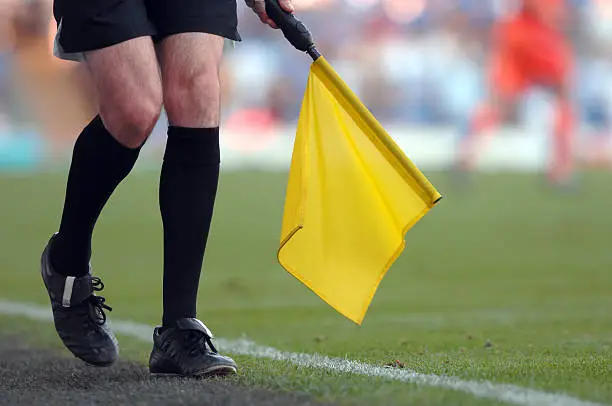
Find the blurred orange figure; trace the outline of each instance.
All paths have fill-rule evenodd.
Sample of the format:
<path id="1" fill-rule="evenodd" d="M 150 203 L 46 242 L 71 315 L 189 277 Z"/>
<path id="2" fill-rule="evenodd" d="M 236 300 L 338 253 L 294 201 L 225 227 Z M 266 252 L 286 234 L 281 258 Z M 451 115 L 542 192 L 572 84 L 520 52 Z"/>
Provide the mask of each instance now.
<path id="1" fill-rule="evenodd" d="M 572 75 L 573 58 L 568 41 L 562 31 L 566 14 L 564 0 L 523 0 L 517 13 L 511 17 L 500 20 L 494 28 L 493 46 L 489 63 L 489 81 L 490 85 L 489 98 L 475 113 L 461 142 L 459 153 L 459 170 L 471 170 L 477 157 L 478 136 L 498 123 L 526 90 L 534 86 L 542 86 L 554 93 L 556 97 L 556 108 L 552 157 L 548 173 L 549 180 L 562 185 L 570 180 L 572 169 L 572 157 L 571 148 L 573 128 L 573 111 L 570 100 L 570 79 Z"/>

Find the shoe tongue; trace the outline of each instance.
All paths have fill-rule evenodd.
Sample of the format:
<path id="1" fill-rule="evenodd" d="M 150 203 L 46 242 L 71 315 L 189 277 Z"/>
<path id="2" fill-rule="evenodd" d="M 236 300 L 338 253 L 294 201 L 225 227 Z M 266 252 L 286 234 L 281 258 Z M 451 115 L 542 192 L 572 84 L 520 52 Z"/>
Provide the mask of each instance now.
<path id="1" fill-rule="evenodd" d="M 176 321 L 176 327 L 180 330 L 186 330 L 199 331 L 205 334 L 208 338 L 213 338 L 213 334 L 207 326 L 199 320 L 195 318 L 184 318 Z"/>

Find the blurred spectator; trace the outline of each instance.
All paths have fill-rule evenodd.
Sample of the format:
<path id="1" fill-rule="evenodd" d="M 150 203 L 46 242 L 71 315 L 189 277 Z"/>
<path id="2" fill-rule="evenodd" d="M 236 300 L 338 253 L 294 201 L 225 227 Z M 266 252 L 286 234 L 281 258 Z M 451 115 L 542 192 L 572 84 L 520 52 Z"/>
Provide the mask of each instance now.
<path id="1" fill-rule="evenodd" d="M 381 121 L 399 124 L 455 126 L 482 96 L 485 61 L 492 22 L 513 12 L 513 0 L 296 0 L 297 13 L 311 29 L 321 51 L 353 89 Z M 71 142 L 70 136 L 93 114 L 95 97 L 88 85 L 86 74 L 81 66 L 51 58 L 50 49 L 55 27 L 51 19 L 51 0 L 0 0 L 0 128 L 16 96 L 29 108 L 28 115 L 59 143 Z M 287 44 L 280 32 L 268 29 L 239 2 L 240 30 L 245 41 L 227 47 L 227 58 L 222 67 L 224 120 L 235 122 L 234 116 L 249 117 L 245 112 L 261 111 L 273 118 L 273 123 L 289 123 L 297 120 L 310 61 Z M 572 9 L 567 24 L 578 51 L 576 100 L 584 122 L 608 132 L 612 104 L 612 2 L 605 0 L 566 0 Z M 21 84 L 16 95 L 10 90 L 15 82 Z M 17 78 L 9 79 L 10 69 Z"/>
<path id="2" fill-rule="evenodd" d="M 484 59 L 490 36 L 489 31 L 494 20 L 514 11 L 512 0 L 462 0 L 455 2 L 440 0 L 332 0 L 323 2 L 305 1 L 298 14 L 312 30 L 323 52 L 369 107 L 382 120 L 409 124 L 442 125 L 456 124 L 481 96 L 483 91 Z M 233 58 L 243 62 L 228 64 L 230 74 L 249 89 L 248 94 L 238 95 L 232 103 L 234 110 L 267 103 L 284 120 L 294 119 L 298 112 L 291 103 L 274 103 L 280 90 L 273 78 L 280 74 L 294 82 L 294 86 L 282 86 L 282 96 L 288 100 L 300 99 L 305 83 L 305 76 L 297 72 L 308 67 L 308 60 L 302 57 L 283 41 L 279 33 L 264 30 L 249 15 L 244 15 L 240 24 L 246 41 L 235 48 Z M 610 2 L 601 1 L 567 0 L 573 10 L 567 23 L 568 29 L 580 43 L 583 51 L 585 26 L 592 27 L 590 35 L 600 38 L 605 37 L 605 49 L 612 49 L 612 18 L 606 19 L 600 9 Z M 611 70 L 592 67 L 592 56 L 581 60 L 589 68 L 579 72 L 578 93 L 590 83 L 606 83 L 612 79 Z M 610 92 L 599 88 L 599 95 L 579 100 L 591 112 L 593 103 L 601 110 L 610 109 L 604 105 Z M 584 13 L 597 15 L 597 21 L 580 18 Z"/>

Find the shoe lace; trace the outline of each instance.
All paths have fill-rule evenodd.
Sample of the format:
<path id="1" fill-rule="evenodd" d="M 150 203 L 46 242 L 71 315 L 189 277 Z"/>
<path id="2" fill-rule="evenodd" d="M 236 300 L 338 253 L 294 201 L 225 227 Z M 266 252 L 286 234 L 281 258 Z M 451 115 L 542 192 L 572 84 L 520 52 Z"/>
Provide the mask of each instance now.
<path id="1" fill-rule="evenodd" d="M 190 356 L 196 356 L 200 354 L 205 354 L 209 352 L 217 353 L 218 351 L 214 346 L 210 337 L 204 333 L 200 331 L 191 330 L 185 332 L 184 336 L 185 340 L 188 344 L 187 351 Z"/>
<path id="2" fill-rule="evenodd" d="M 98 325 L 105 325 L 107 318 L 104 310 L 112 311 L 111 307 L 105 303 L 106 299 L 102 296 L 97 296 L 93 293 L 88 299 L 91 305 L 92 310 L 91 314 L 91 318 L 94 323 Z M 98 292 L 104 289 L 104 285 L 99 277 L 92 277 L 92 288 L 94 292 Z"/>

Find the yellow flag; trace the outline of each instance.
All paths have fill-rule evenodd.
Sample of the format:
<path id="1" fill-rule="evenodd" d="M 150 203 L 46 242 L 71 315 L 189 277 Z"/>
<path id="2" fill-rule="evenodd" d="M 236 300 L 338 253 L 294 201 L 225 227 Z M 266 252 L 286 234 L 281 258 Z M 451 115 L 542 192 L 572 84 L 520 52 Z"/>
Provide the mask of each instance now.
<path id="1" fill-rule="evenodd" d="M 361 324 L 377 288 L 388 269 L 403 250 L 405 233 L 442 197 L 392 140 L 382 127 L 331 67 L 321 56 L 312 65 L 298 125 L 288 183 L 278 260 L 283 267 L 339 312 L 357 324 Z"/>

